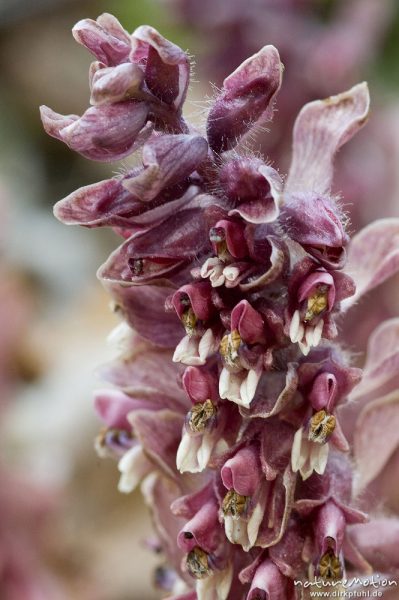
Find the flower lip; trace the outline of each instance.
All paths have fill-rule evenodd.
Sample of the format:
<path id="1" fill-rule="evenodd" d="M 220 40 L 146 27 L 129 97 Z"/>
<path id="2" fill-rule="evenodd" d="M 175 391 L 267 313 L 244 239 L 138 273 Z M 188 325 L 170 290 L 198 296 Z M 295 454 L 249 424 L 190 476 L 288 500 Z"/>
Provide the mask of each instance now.
<path id="1" fill-rule="evenodd" d="M 183 319 L 189 308 L 197 320 L 206 321 L 210 318 L 212 312 L 211 287 L 208 281 L 203 281 L 190 284 L 184 285 L 172 295 L 172 303 L 179 318 Z"/>

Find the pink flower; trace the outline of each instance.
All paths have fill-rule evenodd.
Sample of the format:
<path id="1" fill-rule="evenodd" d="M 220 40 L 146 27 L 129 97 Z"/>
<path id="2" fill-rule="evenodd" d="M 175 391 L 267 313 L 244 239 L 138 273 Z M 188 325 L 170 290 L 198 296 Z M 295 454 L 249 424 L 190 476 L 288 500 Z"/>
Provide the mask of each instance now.
<path id="1" fill-rule="evenodd" d="M 399 268 L 396 249 L 397 221 L 377 223 L 350 241 L 342 212 L 331 190 L 334 154 L 366 123 L 369 107 L 368 85 L 362 83 L 341 94 L 304 105 L 295 122 L 292 161 L 285 183 L 275 169 L 242 148 L 247 138 L 273 115 L 273 103 L 282 81 L 282 66 L 277 49 L 267 45 L 227 76 L 208 113 L 205 138 L 181 117 L 188 80 L 188 56 L 149 27 L 140 27 L 130 39 L 131 49 L 127 53 L 127 38 L 114 19 L 103 17 L 79 26 L 79 38 L 111 70 L 91 78 L 95 113 L 120 111 L 132 127 L 120 138 L 119 125 L 104 126 L 104 133 L 112 137 L 94 148 L 100 126 L 97 120 L 82 133 L 87 117 L 68 117 L 64 130 L 57 116 L 44 122 L 48 130 L 62 139 L 81 139 L 90 151 L 119 156 L 119 142 L 124 144 L 123 155 L 147 135 L 142 151 L 142 166 L 118 179 L 105 181 L 72 194 L 56 206 L 56 216 L 68 223 L 116 227 L 125 240 L 98 272 L 115 301 L 119 315 L 138 332 L 125 335 L 122 355 L 102 373 L 115 388 L 97 393 L 96 408 L 107 429 L 96 442 L 100 452 L 116 456 L 121 473 L 120 490 L 129 491 L 141 480 L 169 566 L 159 578 L 168 593 L 186 600 L 295 599 L 295 581 L 308 578 L 341 579 L 347 570 L 355 574 L 372 568 L 357 546 L 355 525 L 367 519 L 357 508 L 352 488 L 353 468 L 344 453 L 351 450 L 340 425 L 345 403 L 361 377 L 339 345 L 332 342 L 338 332 L 338 319 L 360 295 L 376 286 Z M 381 383 L 388 380 L 390 350 L 382 356 Z M 364 265 L 372 255 L 371 271 Z"/>

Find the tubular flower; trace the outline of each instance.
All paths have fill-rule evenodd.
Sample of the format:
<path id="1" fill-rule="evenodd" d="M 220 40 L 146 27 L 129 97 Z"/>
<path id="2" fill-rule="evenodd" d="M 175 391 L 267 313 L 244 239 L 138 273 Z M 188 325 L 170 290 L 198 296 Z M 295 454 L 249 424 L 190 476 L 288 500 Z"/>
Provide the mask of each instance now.
<path id="1" fill-rule="evenodd" d="M 213 102 L 201 135 L 181 115 L 189 78 L 188 56 L 150 27 L 139 27 L 131 36 L 108 14 L 95 21 L 81 21 L 73 35 L 99 59 L 91 68 L 91 108 L 81 117 L 62 117 L 43 109 L 44 128 L 87 157 L 106 161 L 121 158 L 140 146 L 142 164 L 125 174 L 78 190 L 56 205 L 55 214 L 62 221 L 91 227 L 112 226 L 124 239 L 98 272 L 114 303 L 122 322 L 112 337 L 119 339 L 121 355 L 101 370 L 103 378 L 114 387 L 96 393 L 96 410 L 106 427 L 95 441 L 98 452 L 118 459 L 121 491 L 129 492 L 142 480 L 142 491 L 151 510 L 165 560 L 156 580 L 171 597 L 182 600 L 272 599 L 295 598 L 299 588 L 293 582 L 311 577 L 330 580 L 373 568 L 360 552 L 364 541 L 360 527 L 366 516 L 354 506 L 352 465 L 344 453 L 350 450 L 341 422 L 346 400 L 362 376 L 336 342 L 337 320 L 358 296 L 376 286 L 398 269 L 398 261 L 385 255 L 394 244 L 398 224 L 387 220 L 376 225 L 371 234 L 384 236 L 384 242 L 367 249 L 361 232 L 351 243 L 340 207 L 331 192 L 334 155 L 367 121 L 369 100 L 365 82 L 341 94 L 303 106 L 294 126 L 292 163 L 285 181 L 274 167 L 247 150 L 246 141 L 259 125 L 271 119 L 283 72 L 277 49 L 266 45 L 228 76 Z M 357 270 L 355 256 L 373 252 L 373 273 L 367 273 L 361 260 Z"/>

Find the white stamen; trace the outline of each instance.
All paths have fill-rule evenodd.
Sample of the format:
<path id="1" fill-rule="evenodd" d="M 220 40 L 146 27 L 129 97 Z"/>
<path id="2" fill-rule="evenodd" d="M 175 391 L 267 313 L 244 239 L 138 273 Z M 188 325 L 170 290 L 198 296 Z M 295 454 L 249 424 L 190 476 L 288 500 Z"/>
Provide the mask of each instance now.
<path id="1" fill-rule="evenodd" d="M 213 257 L 207 259 L 201 268 L 201 277 L 210 279 L 212 287 L 218 287 L 224 284 L 225 278 L 223 274 L 223 264 L 218 257 Z"/>
<path id="2" fill-rule="evenodd" d="M 177 452 L 176 459 L 176 464 L 177 468 L 181 473 L 186 472 L 196 473 L 200 471 L 197 459 L 198 450 L 201 443 L 201 436 L 191 436 L 186 432 L 184 432 L 181 439 Z"/>
<path id="3" fill-rule="evenodd" d="M 213 353 L 217 351 L 219 346 L 218 341 L 215 337 L 211 328 L 208 328 L 205 332 L 201 339 L 200 339 L 198 347 L 198 351 L 199 357 L 202 362 L 198 364 L 205 364 L 207 358 Z"/>
<path id="4" fill-rule="evenodd" d="M 255 395 L 257 387 L 260 377 L 260 373 L 259 373 L 253 369 L 250 369 L 247 376 L 243 381 L 240 387 L 241 404 L 248 408 Z"/>
<path id="5" fill-rule="evenodd" d="M 128 493 L 132 492 L 141 480 L 154 468 L 152 464 L 145 455 L 141 446 L 137 444 L 127 451 L 120 460 L 118 464 L 118 470 L 120 471 L 121 475 L 118 485 L 118 490 L 123 493 Z"/>
<path id="6" fill-rule="evenodd" d="M 313 346 L 318 346 L 322 337 L 324 323 L 323 319 L 320 319 L 316 326 L 314 330 L 313 339 Z"/>
<path id="7" fill-rule="evenodd" d="M 298 310 L 296 310 L 293 315 L 291 321 L 289 331 L 289 335 L 292 343 L 294 343 L 298 341 L 298 339 L 301 339 L 303 335 L 303 331 L 302 333 L 301 330 L 300 315 Z"/>
<path id="8" fill-rule="evenodd" d="M 233 266 L 228 266 L 223 269 L 223 274 L 226 279 L 231 282 L 235 281 L 238 277 L 240 274 L 240 272 L 238 268 Z"/>

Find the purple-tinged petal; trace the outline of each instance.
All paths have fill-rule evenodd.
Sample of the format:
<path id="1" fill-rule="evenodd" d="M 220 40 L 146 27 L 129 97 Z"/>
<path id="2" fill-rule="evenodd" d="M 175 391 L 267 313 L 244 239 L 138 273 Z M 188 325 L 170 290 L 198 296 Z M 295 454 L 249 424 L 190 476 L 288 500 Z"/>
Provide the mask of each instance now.
<path id="1" fill-rule="evenodd" d="M 285 202 L 281 208 L 280 220 L 285 230 L 291 238 L 300 244 L 313 256 L 326 267 L 335 269 L 342 268 L 346 259 L 345 247 L 349 239 L 344 230 L 339 212 L 332 199 L 320 196 L 312 192 L 304 193 L 300 191 L 286 196 Z"/>
<path id="2" fill-rule="evenodd" d="M 213 486 L 213 481 L 194 493 L 183 496 L 175 500 L 171 506 L 171 510 L 174 515 L 187 519 L 191 519 L 200 509 L 205 504 L 214 497 Z"/>
<path id="3" fill-rule="evenodd" d="M 43 126 L 47 134 L 60 140 L 64 140 L 63 139 L 60 132 L 65 128 L 79 120 L 79 116 L 75 115 L 62 115 L 53 111 L 53 110 L 43 104 L 40 108 L 40 114 Z"/>
<path id="4" fill-rule="evenodd" d="M 372 481 L 382 470 L 391 456 L 399 445 L 399 392 L 396 390 L 386 396 L 370 402 L 361 412 L 356 424 L 354 435 L 354 450 L 357 466 L 358 479 L 357 484 L 358 488 L 362 488 Z"/>
<path id="5" fill-rule="evenodd" d="M 178 446 L 180 442 L 182 425 L 184 421 L 183 415 L 176 413 L 167 409 L 158 411 L 138 410 L 130 414 L 128 419 L 132 426 L 135 435 L 140 442 L 146 454 L 172 478 L 176 477 L 175 459 Z"/>
<path id="6" fill-rule="evenodd" d="M 362 379 L 353 391 L 351 395 L 351 400 L 356 400 L 362 402 L 369 397 L 371 393 L 391 382 L 394 385 L 399 369 L 399 318 L 394 318 L 385 321 L 374 330 L 369 338 L 366 359 L 364 367 Z"/>
<path id="7" fill-rule="evenodd" d="M 346 273 L 338 271 L 334 271 L 332 274 L 334 281 L 335 288 L 336 294 L 336 302 L 340 302 L 354 295 L 356 291 L 356 285 L 354 280 Z"/>
<path id="8" fill-rule="evenodd" d="M 275 480 L 269 483 L 271 490 L 271 494 L 269 497 L 267 511 L 268 518 L 263 521 L 260 528 L 257 543 L 261 547 L 269 547 L 274 545 L 282 539 L 287 527 L 293 504 L 296 481 L 296 474 L 292 472 L 290 465 L 288 465 L 284 472 L 279 474 Z"/>
<path id="9" fill-rule="evenodd" d="M 271 167 L 266 165 L 259 166 L 258 172 L 261 176 L 260 181 L 260 185 L 266 182 L 269 189 L 262 196 L 260 195 L 261 189 L 259 191 L 257 197 L 242 202 L 233 209 L 228 212 L 229 216 L 238 215 L 242 217 L 246 222 L 257 224 L 268 223 L 275 221 L 279 215 L 279 203 L 282 190 L 282 179 L 276 170 Z M 259 185 L 260 188 L 267 186 Z"/>
<path id="10" fill-rule="evenodd" d="M 100 367 L 99 376 L 104 380 L 119 388 L 135 401 L 148 402 L 151 407 L 155 409 L 167 408 L 185 415 L 191 406 L 180 384 L 179 369 L 171 360 L 171 352 L 153 346 L 141 339 L 135 334 L 131 353 Z"/>
<path id="11" fill-rule="evenodd" d="M 245 416 L 253 418 L 267 418 L 277 414 L 285 408 L 292 400 L 296 392 L 298 384 L 297 365 L 294 363 L 288 363 L 287 368 L 287 373 L 279 372 L 273 372 L 264 373 L 260 380 L 255 397 L 252 402 L 250 410 L 240 408 L 240 412 Z"/>
<path id="12" fill-rule="evenodd" d="M 357 293 L 342 303 L 342 308 L 347 309 L 363 295 L 385 281 L 399 270 L 399 219 L 395 218 L 379 219 L 367 226 L 353 237 L 349 246 L 347 266 L 345 270 L 354 279 Z"/>
<path id="13" fill-rule="evenodd" d="M 349 443 L 344 434 L 339 420 L 340 419 L 336 418 L 334 431 L 332 433 L 329 438 L 329 440 L 334 447 L 342 452 L 349 452 L 350 448 Z"/>
<path id="14" fill-rule="evenodd" d="M 94 404 L 96 413 L 100 418 L 108 427 L 120 429 L 130 430 L 131 426 L 127 418 L 128 414 L 137 407 L 137 403 L 131 398 L 119 390 L 109 389 L 104 390 L 96 390 L 95 395 Z"/>
<path id="15" fill-rule="evenodd" d="M 177 541 L 178 547 L 189 553 L 194 547 L 198 546 L 206 552 L 211 553 L 215 551 L 219 545 L 221 534 L 221 528 L 218 517 L 218 506 L 214 498 L 209 500 L 200 507 L 198 511 L 182 529 L 178 535 Z"/>
<path id="16" fill-rule="evenodd" d="M 206 157 L 208 148 L 206 140 L 200 135 L 164 135 L 150 140 L 144 145 L 142 155 L 144 170 L 139 174 L 132 177 L 124 177 L 123 186 L 133 195 L 145 203 L 154 199 L 165 187 L 172 186 L 185 179 L 197 168 Z"/>
<path id="17" fill-rule="evenodd" d="M 286 531 L 280 542 L 269 548 L 269 555 L 271 559 L 278 567 L 282 574 L 293 579 L 298 578 L 303 571 L 304 565 L 304 560 L 302 555 L 305 542 L 304 536 L 301 529 L 301 519 L 295 520 L 291 518 Z"/>
<path id="18" fill-rule="evenodd" d="M 186 262 L 198 256 L 209 244 L 207 233 L 207 228 L 203 212 L 200 208 L 187 208 L 171 216 L 160 224 L 145 232 L 136 234 L 125 242 L 115 251 L 111 255 L 105 264 L 100 268 L 99 277 L 116 282 L 127 283 L 133 285 L 141 285 L 147 283 L 162 282 L 184 266 Z"/>
<path id="19" fill-rule="evenodd" d="M 245 600 L 287 600 L 287 580 L 277 567 L 271 560 L 268 559 L 260 564 L 256 571 L 248 594 Z"/>
<path id="20" fill-rule="evenodd" d="M 345 517 L 343 511 L 331 500 L 324 503 L 317 513 L 316 519 L 314 523 L 315 532 L 319 554 L 324 555 L 331 546 L 336 556 L 340 554 L 344 538 L 346 525 Z"/>
<path id="21" fill-rule="evenodd" d="M 373 566 L 375 570 L 379 570 L 384 573 L 399 569 L 399 555 L 398 551 L 399 543 L 399 520 L 392 518 L 375 518 L 368 523 L 354 526 L 349 529 L 349 536 L 366 560 Z"/>
<path id="22" fill-rule="evenodd" d="M 108 105 L 96 106 L 90 108 L 77 120 L 66 126 L 59 132 L 60 138 L 73 150 L 78 152 L 88 159 L 106 162 L 120 160 L 133 152 L 139 142 L 144 143 L 139 135 L 146 122 L 148 113 L 148 106 L 144 103 L 131 100 Z"/>
<path id="23" fill-rule="evenodd" d="M 94 227 L 94 226 L 107 225 L 124 226 L 129 219 L 123 216 L 119 217 L 120 214 L 138 211 L 141 204 L 122 185 L 120 179 L 109 179 L 80 188 L 62 200 L 56 203 L 54 207 L 54 216 L 65 224 L 77 224 Z"/>
<path id="24" fill-rule="evenodd" d="M 280 195 L 282 191 L 282 179 L 276 170 L 266 165 L 260 159 L 252 159 L 242 158 L 229 161 L 222 167 L 219 177 L 222 187 L 229 200 L 234 203 L 234 208 L 228 212 L 229 216 L 240 215 L 245 221 L 257 224 L 273 222 L 278 217 L 279 209 L 278 204 Z"/>
<path id="25" fill-rule="evenodd" d="M 228 251 L 231 256 L 236 259 L 244 258 L 248 254 L 248 250 L 245 238 L 243 223 L 226 219 L 222 219 L 216 223 L 214 227 L 210 231 L 210 238 L 215 254 L 219 255 L 219 249 L 221 244 L 225 243 Z"/>
<path id="26" fill-rule="evenodd" d="M 217 385 L 213 377 L 208 370 L 190 366 L 185 369 L 182 379 L 183 386 L 193 403 L 198 402 L 203 402 L 208 399 L 217 399 Z"/>
<path id="27" fill-rule="evenodd" d="M 327 299 L 327 310 L 331 311 L 334 305 L 335 299 L 335 289 L 334 280 L 331 274 L 329 273 L 318 270 L 310 274 L 298 289 L 298 301 L 302 302 L 315 292 L 318 286 L 325 286 L 328 288 Z"/>
<path id="28" fill-rule="evenodd" d="M 95 21 L 91 19 L 85 19 L 78 22 L 72 29 L 72 33 L 76 41 L 86 47 L 99 60 L 109 66 L 120 64 L 128 61 L 129 54 L 131 50 L 131 43 L 129 34 L 124 30 L 116 18 L 108 13 L 104 13 Z"/>
<path id="29" fill-rule="evenodd" d="M 373 567 L 369 564 L 365 558 L 358 549 L 353 543 L 348 532 L 348 533 L 345 537 L 343 548 L 345 560 L 349 561 L 354 567 L 362 573 L 369 575 L 372 575 L 373 571 Z"/>
<path id="30" fill-rule="evenodd" d="M 243 300 L 237 304 L 232 311 L 231 316 L 231 331 L 238 330 L 239 333 L 242 340 L 249 344 L 253 344 L 257 342 L 262 338 L 264 330 L 264 323 L 262 318 L 258 311 L 257 311 L 251 306 L 247 300 Z"/>
<path id="31" fill-rule="evenodd" d="M 270 235 L 262 239 L 262 244 L 259 244 L 259 238 L 262 238 L 262 226 L 256 228 L 257 231 L 251 241 L 250 251 L 252 256 L 256 260 L 266 264 L 262 264 L 240 280 L 239 287 L 242 292 L 250 292 L 263 287 L 277 279 L 283 270 L 286 263 L 286 258 L 287 252 L 283 241 L 274 236 Z"/>
<path id="32" fill-rule="evenodd" d="M 321 195 L 330 193 L 333 171 L 333 160 L 338 149 L 352 137 L 366 122 L 369 110 L 369 94 L 366 82 L 362 83 L 341 94 L 309 103 L 303 107 L 298 116 L 294 127 L 293 142 L 293 155 L 288 177 L 285 187 L 287 193 L 306 191 Z"/>
<path id="33" fill-rule="evenodd" d="M 175 568 L 178 573 L 185 577 L 181 570 L 181 564 L 184 554 L 176 545 L 176 539 L 177 535 L 184 523 L 182 519 L 174 516 L 171 512 L 170 507 L 173 501 L 182 494 L 181 488 L 172 480 L 168 477 L 163 476 L 160 472 L 155 472 L 145 479 L 141 487 L 142 492 L 147 505 L 150 507 L 157 534 L 160 538 L 161 542 L 161 549 L 165 554 L 169 564 Z M 190 578 L 186 577 L 188 585 L 191 583 Z"/>
<path id="34" fill-rule="evenodd" d="M 317 412 L 325 408 L 330 414 L 334 407 L 336 396 L 337 398 L 338 388 L 337 379 L 333 373 L 323 372 L 318 375 L 315 379 L 313 385 L 309 394 L 308 399 L 312 406 Z"/>
<path id="35" fill-rule="evenodd" d="M 129 63 L 124 63 L 115 67 L 98 69 L 92 74 L 90 104 L 98 106 L 104 104 L 111 103 L 134 98 L 141 87 L 144 77 L 143 71 L 136 65 Z"/>
<path id="36" fill-rule="evenodd" d="M 129 193 L 122 184 L 123 179 L 115 178 L 106 180 L 80 188 L 56 204 L 54 208 L 54 215 L 65 224 L 77 224 L 92 227 L 111 226 L 120 228 L 121 235 L 127 228 L 129 233 L 123 237 L 127 238 L 131 236 L 132 229 L 153 226 L 157 225 L 186 205 L 197 195 L 197 188 L 192 186 L 179 198 L 170 201 L 161 195 L 153 203 L 145 204 Z"/>
<path id="37" fill-rule="evenodd" d="M 187 309 L 186 299 L 188 299 L 189 304 L 192 309 L 194 314 L 199 320 L 206 321 L 209 319 L 213 311 L 213 307 L 211 299 L 211 287 L 208 281 L 196 282 L 189 284 L 183 286 L 173 294 L 172 303 L 179 318 L 182 318 L 183 314 Z"/>
<path id="38" fill-rule="evenodd" d="M 186 96 L 190 74 L 190 63 L 187 55 L 181 48 L 164 38 L 157 30 L 152 27 L 144 25 L 137 28 L 132 35 L 133 47 L 131 58 L 133 62 L 145 51 L 146 55 L 145 79 L 148 89 L 158 98 L 167 104 L 172 104 L 177 110 L 181 108 Z"/>
<path id="39" fill-rule="evenodd" d="M 166 313 L 164 308 L 166 299 L 175 289 L 170 286 L 149 286 L 145 285 L 127 287 L 116 283 L 103 280 L 102 282 L 105 288 L 115 300 L 117 304 L 129 325 L 133 328 L 145 339 L 157 345 L 168 348 L 173 348 L 181 338 L 181 327 L 174 314 L 170 313 Z"/>
<path id="40" fill-rule="evenodd" d="M 295 508 L 300 514 L 307 515 L 316 507 L 320 506 L 326 502 L 331 498 L 340 508 L 346 510 L 347 505 L 351 502 L 352 492 L 352 478 L 353 468 L 347 457 L 341 453 L 330 453 L 329 459 L 323 475 L 314 474 L 306 481 L 299 486 L 298 493 L 299 498 L 295 503 Z"/>
<path id="41" fill-rule="evenodd" d="M 241 449 L 231 458 L 226 461 L 221 470 L 221 475 L 224 486 L 229 490 L 233 489 L 239 494 L 245 496 L 252 496 L 255 492 L 262 478 L 262 474 L 259 453 L 259 448 L 256 446 L 249 446 Z"/>
<path id="42" fill-rule="evenodd" d="M 262 469 L 267 479 L 272 480 L 276 478 L 279 472 L 283 472 L 286 468 L 290 459 L 291 451 L 295 430 L 293 426 L 281 420 L 271 419 L 264 422 L 261 434 L 261 448 L 260 457 L 262 465 Z"/>
<path id="43" fill-rule="evenodd" d="M 336 396 L 333 399 L 326 388 L 330 402 L 333 400 L 335 404 L 345 399 L 362 378 L 362 369 L 346 366 L 344 357 L 339 353 L 335 347 L 325 347 L 318 350 L 314 350 L 310 356 L 300 366 L 298 370 L 300 381 L 300 389 L 305 396 L 309 396 L 317 377 L 325 373 L 333 375 L 337 386 Z M 323 383 L 323 379 L 320 380 L 321 392 L 324 384 L 331 385 L 327 378 Z"/>
<path id="44" fill-rule="evenodd" d="M 272 102 L 280 87 L 282 76 L 282 66 L 278 52 L 273 46 L 265 46 L 259 52 L 242 63 L 229 77 L 224 80 L 222 92 L 216 99 L 208 117 L 207 130 L 210 147 L 217 153 L 223 152 L 232 148 L 237 144 L 240 138 L 251 131 L 256 124 L 270 119 L 272 115 Z"/>

